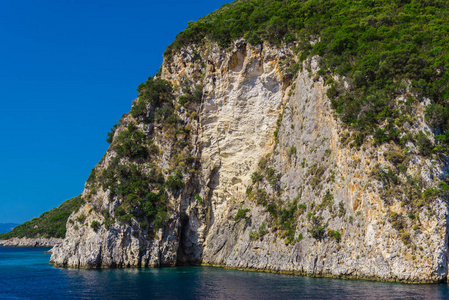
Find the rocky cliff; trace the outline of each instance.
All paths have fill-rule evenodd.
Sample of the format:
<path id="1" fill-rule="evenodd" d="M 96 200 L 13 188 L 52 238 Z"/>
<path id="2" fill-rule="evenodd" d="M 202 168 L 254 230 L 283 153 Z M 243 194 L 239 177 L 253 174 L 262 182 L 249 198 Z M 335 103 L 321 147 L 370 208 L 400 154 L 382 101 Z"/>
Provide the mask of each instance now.
<path id="1" fill-rule="evenodd" d="M 360 148 L 345 142 L 353 132 L 338 119 L 326 94 L 328 88 L 319 72 L 317 56 L 300 63 L 292 45 L 274 46 L 264 43 L 254 47 L 239 39 L 227 50 L 212 42 L 184 48 L 164 60 L 160 73 L 139 87 L 139 94 L 130 112 L 121 119 L 110 135 L 111 146 L 90 176 L 82 196 L 86 203 L 70 217 L 64 242 L 53 249 L 51 263 L 57 266 L 86 268 L 111 267 L 172 266 L 184 264 L 199 264 L 312 275 L 414 282 L 437 282 L 446 280 L 448 271 L 448 253 L 447 206 L 442 196 L 431 193 L 448 172 L 444 163 L 421 155 L 413 142 L 408 142 L 406 154 L 392 142 L 376 146 L 367 139 Z M 408 125 L 411 132 L 431 132 L 424 120 L 424 104 L 418 103 L 413 107 L 417 122 Z"/>
<path id="2" fill-rule="evenodd" d="M 11 238 L 7 240 L 0 240 L 0 245 L 4 247 L 53 247 L 58 244 L 62 243 L 62 239 L 58 238 Z"/>

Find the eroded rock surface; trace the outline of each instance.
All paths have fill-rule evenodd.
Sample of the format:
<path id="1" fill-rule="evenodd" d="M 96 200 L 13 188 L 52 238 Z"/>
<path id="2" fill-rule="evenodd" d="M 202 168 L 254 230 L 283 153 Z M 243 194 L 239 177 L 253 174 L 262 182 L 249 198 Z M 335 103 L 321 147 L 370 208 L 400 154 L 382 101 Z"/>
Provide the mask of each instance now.
<path id="1" fill-rule="evenodd" d="M 105 227 L 106 217 L 99 211 L 107 211 L 111 216 L 123 199 L 111 198 L 108 191 L 97 191 L 91 196 L 92 187 L 87 185 L 83 194 L 87 202 L 82 209 L 70 217 L 64 242 L 54 248 L 51 263 L 60 266 L 88 268 L 97 267 L 166 266 L 180 264 L 201 264 L 326 276 L 419 282 L 438 282 L 447 279 L 447 206 L 440 196 L 410 213 L 401 204 L 405 200 L 393 192 L 402 188 L 393 186 L 377 175 L 395 166 L 384 157 L 394 150 L 394 145 L 372 146 L 368 141 L 359 149 L 343 144 L 341 139 L 349 133 L 332 111 L 323 78 L 317 75 L 317 57 L 300 64 L 290 45 L 279 48 L 267 45 L 254 47 L 237 40 L 232 50 L 223 50 L 213 43 L 184 49 L 163 62 L 161 78 L 172 83 L 178 100 L 183 86 L 202 86 L 203 94 L 200 105 L 188 112 L 181 104 L 177 112 L 180 120 L 189 126 L 190 138 L 186 139 L 190 153 L 199 167 L 191 172 L 183 172 L 184 186 L 180 192 L 168 193 L 170 215 L 164 227 L 156 230 L 151 224 L 144 226 L 134 219 L 127 224 L 115 222 Z M 435 186 L 448 173 L 443 164 L 421 157 L 412 145 L 406 173 L 397 175 L 405 180 L 408 176 L 420 179 L 426 188 Z M 154 159 L 164 175 L 168 175 L 174 146 L 165 140 L 161 128 L 128 115 L 123 123 L 136 122 L 160 148 L 161 155 Z M 110 148 L 96 168 L 106 168 L 117 157 Z M 418 107 L 419 122 L 413 125 L 413 131 L 430 131 L 423 119 L 422 108 Z M 82 223 L 74 221 L 82 215 L 86 217 Z M 88 225 L 95 221 L 99 223 L 98 228 Z"/>

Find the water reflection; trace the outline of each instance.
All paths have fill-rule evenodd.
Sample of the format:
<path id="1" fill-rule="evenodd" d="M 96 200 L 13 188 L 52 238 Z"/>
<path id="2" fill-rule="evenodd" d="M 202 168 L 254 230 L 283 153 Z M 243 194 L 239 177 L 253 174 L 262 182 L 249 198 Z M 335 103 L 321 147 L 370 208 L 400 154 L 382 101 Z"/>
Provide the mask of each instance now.
<path id="1" fill-rule="evenodd" d="M 64 299 L 72 298 L 81 299 L 120 299 L 133 298 L 156 299 L 331 299 L 423 299 L 449 299 L 449 290 L 447 285 L 409 285 L 403 284 L 304 277 L 264 273 L 236 271 L 207 267 L 189 267 L 154 269 L 77 270 L 56 268 L 48 265 L 48 255 L 44 255 L 42 251 L 3 251 L 0 247 L 0 298 L 49 299 L 47 298 Z"/>
<path id="2" fill-rule="evenodd" d="M 90 298 L 100 297 L 113 298 L 183 299 L 330 299 L 382 299 L 386 298 L 403 299 L 415 299 L 419 298 L 434 299 L 448 299 L 449 291 L 447 285 L 411 285 L 392 283 L 315 278 L 275 274 L 227 270 L 219 268 L 199 267 L 183 267 L 181 268 L 149 269 L 101 270 L 97 271 L 87 270 L 63 270 L 64 274 L 68 279 L 72 290 L 79 296 Z"/>

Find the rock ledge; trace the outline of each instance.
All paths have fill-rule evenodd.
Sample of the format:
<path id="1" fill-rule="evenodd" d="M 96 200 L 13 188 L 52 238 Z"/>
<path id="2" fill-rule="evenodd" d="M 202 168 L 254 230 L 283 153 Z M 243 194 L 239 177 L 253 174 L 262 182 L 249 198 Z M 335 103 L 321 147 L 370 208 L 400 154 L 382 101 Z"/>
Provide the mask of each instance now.
<path id="1" fill-rule="evenodd" d="M 62 243 L 62 239 L 56 238 L 10 238 L 12 239 L 4 240 L 0 240 L 0 245 L 4 247 L 52 247 L 58 244 Z"/>

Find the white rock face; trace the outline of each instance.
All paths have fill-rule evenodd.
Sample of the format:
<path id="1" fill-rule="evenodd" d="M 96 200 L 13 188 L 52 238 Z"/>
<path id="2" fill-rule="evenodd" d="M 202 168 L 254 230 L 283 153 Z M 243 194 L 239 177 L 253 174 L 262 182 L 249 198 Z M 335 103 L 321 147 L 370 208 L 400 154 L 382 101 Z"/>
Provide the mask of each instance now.
<path id="1" fill-rule="evenodd" d="M 163 64 L 161 77 L 176 86 L 202 84 L 204 92 L 198 121 L 190 121 L 194 131 L 194 150 L 201 167 L 194 180 L 190 180 L 179 197 L 169 199 L 175 209 L 166 227 L 154 235 L 142 231 L 138 224 L 103 226 L 96 232 L 87 225 L 75 230 L 74 224 L 67 224 L 68 230 L 63 244 L 54 248 L 51 262 L 58 266 L 83 267 L 161 266 L 191 263 L 324 276 L 417 282 L 437 282 L 447 279 L 447 209 L 443 199 L 437 199 L 430 210 L 424 207 L 420 209 L 417 223 L 411 219 L 405 219 L 408 236 L 392 227 L 391 213 L 405 213 L 399 201 L 386 201 L 383 184 L 372 176 L 374 170 L 388 167 L 383 150 L 368 146 L 358 149 L 342 145 L 341 139 L 346 132 L 331 108 L 322 77 L 316 75 L 318 66 L 317 58 L 312 59 L 294 76 L 289 75 L 290 69 L 295 63 L 296 55 L 287 47 L 279 49 L 271 46 L 253 47 L 237 40 L 232 50 L 224 50 L 213 44 L 194 48 L 183 49 Z M 296 215 L 294 242 L 287 243 L 264 206 L 247 195 L 247 188 L 252 185 L 251 174 L 260 170 L 259 163 L 264 160 L 279 176 L 278 186 L 274 187 L 265 179 L 254 187 L 265 191 L 286 205 L 295 201 L 306 208 Z M 447 171 L 416 154 L 411 158 L 407 172 L 412 176 L 424 176 L 432 182 L 432 178 L 441 178 Z M 102 223 L 102 216 L 91 211 L 89 204 L 70 218 L 75 219 L 82 214 L 87 215 L 87 223 L 98 220 Z M 312 213 L 326 229 L 321 239 L 312 237 Z M 118 204 L 110 201 L 106 193 L 92 200 L 111 212 Z M 265 224 L 271 224 L 266 234 L 256 239 L 251 237 Z M 239 209 L 248 209 L 247 220 L 234 220 Z M 328 230 L 337 231 L 341 234 L 340 240 L 332 239 Z M 170 153 L 168 147 L 160 163 L 163 169 Z M 415 126 L 416 131 L 427 129 L 423 119 Z M 193 50 L 201 53 L 202 61 L 194 60 Z M 332 200 L 323 205 L 326 195 L 332 195 Z M 102 164 L 107 165 L 112 158 L 107 156 Z M 199 193 L 202 202 L 192 196 Z M 180 115 L 181 119 L 188 120 L 188 116 Z"/>

